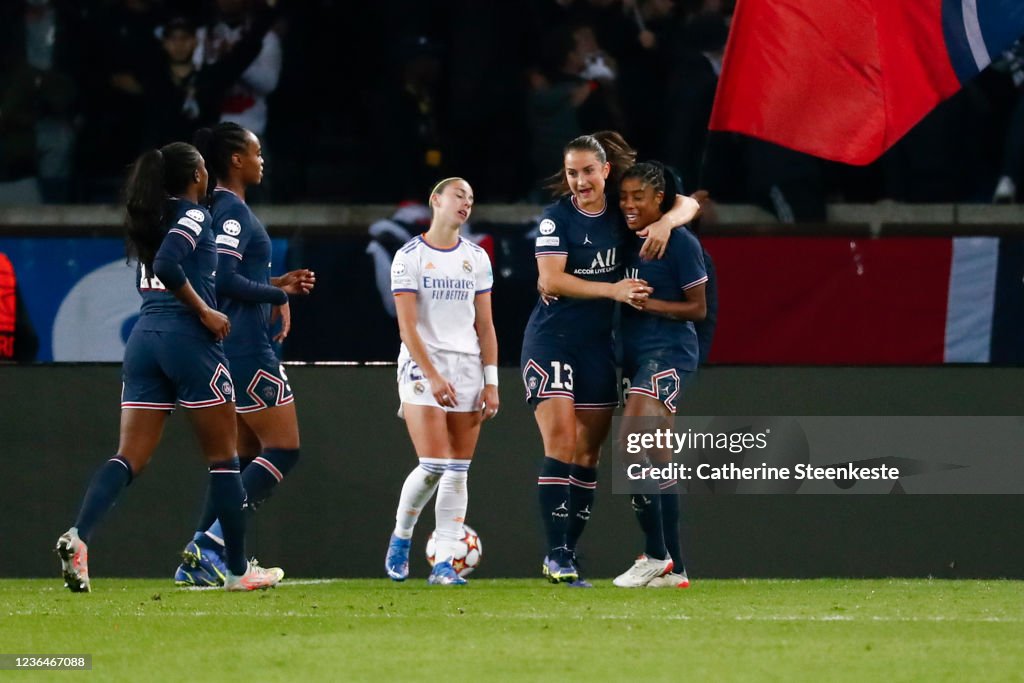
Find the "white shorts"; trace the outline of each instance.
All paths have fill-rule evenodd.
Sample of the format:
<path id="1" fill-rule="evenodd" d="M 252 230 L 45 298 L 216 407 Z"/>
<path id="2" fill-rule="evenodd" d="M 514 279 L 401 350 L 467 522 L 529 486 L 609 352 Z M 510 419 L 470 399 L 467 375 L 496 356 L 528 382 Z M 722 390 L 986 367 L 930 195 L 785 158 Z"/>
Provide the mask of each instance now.
<path id="1" fill-rule="evenodd" d="M 475 412 L 481 409 L 481 396 L 484 385 L 483 368 L 479 355 L 454 352 L 432 351 L 429 358 L 436 369 L 454 386 L 456 393 L 456 407 L 441 406 L 435 399 L 430 389 L 430 384 L 415 361 L 407 357 L 399 357 L 397 377 L 399 396 L 402 403 L 436 407 L 448 412 Z"/>

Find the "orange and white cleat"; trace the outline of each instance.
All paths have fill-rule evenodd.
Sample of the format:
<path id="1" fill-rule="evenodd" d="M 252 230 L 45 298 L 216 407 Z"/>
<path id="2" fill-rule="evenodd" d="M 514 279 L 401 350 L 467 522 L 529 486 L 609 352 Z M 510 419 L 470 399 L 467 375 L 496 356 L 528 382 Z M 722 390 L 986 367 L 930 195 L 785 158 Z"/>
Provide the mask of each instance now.
<path id="1" fill-rule="evenodd" d="M 227 591 L 250 591 L 275 587 L 284 578 L 284 571 L 276 567 L 268 568 L 260 567 L 255 559 L 251 559 L 247 566 L 246 572 L 242 576 L 237 576 L 228 571 L 224 586 Z"/>
<path id="2" fill-rule="evenodd" d="M 687 588 L 691 585 L 685 570 L 680 573 L 671 572 L 655 578 L 650 581 L 646 587 L 651 588 Z"/>
<path id="3" fill-rule="evenodd" d="M 79 538 L 77 528 L 73 527 L 59 537 L 56 547 L 56 552 L 61 560 L 63 577 L 65 581 L 65 585 L 71 592 L 91 592 L 90 580 L 88 570 L 88 549 L 86 543 Z"/>

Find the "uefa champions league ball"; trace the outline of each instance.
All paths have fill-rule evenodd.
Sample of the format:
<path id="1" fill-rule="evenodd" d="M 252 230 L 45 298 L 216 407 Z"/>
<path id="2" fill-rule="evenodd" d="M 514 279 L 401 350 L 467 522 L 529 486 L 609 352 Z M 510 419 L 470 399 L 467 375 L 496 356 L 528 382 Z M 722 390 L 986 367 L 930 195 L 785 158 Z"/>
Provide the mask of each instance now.
<path id="1" fill-rule="evenodd" d="M 469 525 L 464 525 L 464 536 L 458 545 L 451 562 L 452 566 L 460 576 L 465 577 L 479 566 L 482 556 L 482 545 L 478 534 Z M 433 567 L 435 559 L 436 532 L 432 532 L 426 544 L 426 558 L 429 565 Z"/>

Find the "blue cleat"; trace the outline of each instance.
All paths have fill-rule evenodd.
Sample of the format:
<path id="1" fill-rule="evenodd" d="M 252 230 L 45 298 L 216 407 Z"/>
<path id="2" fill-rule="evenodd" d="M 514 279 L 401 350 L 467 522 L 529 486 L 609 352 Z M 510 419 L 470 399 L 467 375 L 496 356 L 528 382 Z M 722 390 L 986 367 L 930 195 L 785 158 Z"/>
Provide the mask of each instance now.
<path id="1" fill-rule="evenodd" d="M 217 551 L 199 546 L 195 541 L 191 541 L 186 546 L 182 554 L 183 564 L 193 569 L 201 569 L 210 577 L 216 581 L 215 585 L 224 586 L 228 572 L 226 564 L 221 554 Z"/>
<path id="2" fill-rule="evenodd" d="M 467 580 L 461 577 L 454 569 L 450 562 L 439 562 L 435 564 L 432 571 L 427 580 L 429 585 L 463 585 L 467 584 Z"/>
<path id="3" fill-rule="evenodd" d="M 393 534 L 390 538 L 387 552 L 385 560 L 385 569 L 388 577 L 395 581 L 403 581 L 409 576 L 409 552 L 411 545 L 411 539 L 401 539 Z"/>
<path id="4" fill-rule="evenodd" d="M 570 583 L 577 580 L 579 577 L 578 571 L 572 561 L 571 555 L 563 548 L 553 550 L 551 555 L 544 558 L 542 569 L 542 574 L 552 583 Z"/>
<path id="5" fill-rule="evenodd" d="M 175 572 L 174 579 L 175 585 L 185 587 L 216 587 L 221 585 L 215 577 L 210 575 L 204 568 L 194 568 L 182 563 Z"/>
<path id="6" fill-rule="evenodd" d="M 582 569 L 581 564 L 575 550 L 569 551 L 569 558 L 571 563 L 576 570 L 577 574 L 576 578 L 568 583 L 568 587 L 575 588 L 592 588 L 593 586 L 590 582 L 584 579 L 582 575 Z"/>

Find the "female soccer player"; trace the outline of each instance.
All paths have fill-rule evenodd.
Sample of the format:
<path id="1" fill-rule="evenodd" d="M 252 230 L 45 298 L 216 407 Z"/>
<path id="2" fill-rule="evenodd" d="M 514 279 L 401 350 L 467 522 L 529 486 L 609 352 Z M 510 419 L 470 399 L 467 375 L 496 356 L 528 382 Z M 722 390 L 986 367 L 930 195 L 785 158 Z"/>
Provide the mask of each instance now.
<path id="1" fill-rule="evenodd" d="M 283 341 L 290 329 L 289 295 L 307 295 L 315 285 L 314 272 L 307 270 L 292 271 L 279 278 L 270 278 L 271 242 L 266 230 L 245 202 L 246 189 L 261 182 L 263 170 L 260 141 L 253 133 L 233 123 L 222 123 L 211 129 L 199 129 L 194 140 L 210 166 L 212 226 L 218 255 L 216 289 L 219 309 L 229 317 L 233 333 L 223 342 L 232 375 L 242 391 L 236 395 L 238 450 L 248 507 L 253 508 L 267 498 L 298 461 L 300 442 L 294 399 L 285 371 L 271 343 Z M 221 585 L 225 578 L 223 532 L 209 495 L 195 535 L 183 553 L 184 563 L 176 570 L 175 581 L 180 585 Z M 281 331 L 271 339 L 271 324 L 278 316 L 282 323 Z"/>
<path id="2" fill-rule="evenodd" d="M 651 290 L 644 281 L 633 278 L 622 279 L 620 258 L 627 233 L 616 202 L 608 200 L 609 191 L 617 192 L 615 177 L 633 164 L 635 153 L 617 133 L 607 132 L 575 138 L 564 149 L 564 165 L 556 185 L 565 195 L 544 212 L 535 246 L 539 273 L 538 288 L 552 300 L 539 300 L 526 327 L 521 363 L 528 402 L 533 406 L 546 453 L 538 480 L 539 499 L 549 550 L 541 569 L 548 580 L 582 586 L 575 560 L 575 547 L 591 514 L 596 487 L 596 469 L 601 445 L 609 430 L 613 409 L 619 404 L 611 334 L 614 300 L 641 308 Z M 672 210 L 660 221 L 648 227 L 644 253 L 659 259 L 672 228 L 691 220 L 700 207 L 695 200 L 679 196 Z"/>
<path id="3" fill-rule="evenodd" d="M 398 387 L 401 409 L 420 464 L 405 478 L 385 561 L 386 575 L 398 582 L 408 577 L 408 557 L 413 530 L 423 507 L 437 489 L 435 563 L 427 583 L 434 585 L 459 585 L 467 583 L 450 563 L 464 532 L 463 527 L 468 501 L 467 477 L 482 421 L 496 416 L 499 406 L 497 365 L 498 351 L 491 309 L 492 268 L 485 250 L 459 236 L 460 226 L 468 220 L 474 201 L 472 189 L 466 181 L 458 177 L 441 180 L 431 191 L 429 201 L 433 214 L 429 231 L 405 244 L 394 256 L 391 279 L 402 345 L 398 361 Z"/>
<path id="4" fill-rule="evenodd" d="M 684 387 L 698 365 L 698 342 L 694 321 L 703 320 L 706 314 L 705 288 L 708 278 L 699 242 L 687 229 L 672 232 L 663 259 L 652 261 L 639 258 L 643 239 L 637 236 L 628 243 L 625 254 L 626 276 L 645 280 L 653 289 L 640 310 L 626 307 L 622 312 L 623 376 L 628 384 L 622 431 L 671 427 L 670 420 Z M 685 587 L 689 585 L 679 546 L 677 481 L 649 481 L 648 489 L 632 496 L 632 505 L 645 535 L 645 551 L 628 570 L 614 579 L 613 584 L 622 587 Z M 636 233 L 661 218 L 666 185 L 665 174 L 659 165 L 641 162 L 624 172 L 619 188 L 619 205 L 628 228 Z M 668 453 L 651 453 L 651 461 L 661 464 L 671 461 Z"/>
<path id="5" fill-rule="evenodd" d="M 222 522 L 226 553 L 225 587 L 229 590 L 250 590 L 275 586 L 284 575 L 279 568 L 262 568 L 246 562 L 244 552 L 245 521 L 242 511 L 245 496 L 235 450 L 235 426 L 232 382 L 221 342 L 232 328 L 227 317 L 216 309 L 214 282 L 217 257 L 210 215 L 199 203 L 207 188 L 208 176 L 202 156 L 192 145 L 174 142 L 158 150 L 147 151 L 135 161 L 126 185 L 128 250 L 138 259 L 137 286 L 143 299 L 140 316 L 129 337 L 123 360 L 120 439 L 117 455 L 106 462 L 93 476 L 74 526 L 58 539 L 56 550 L 60 558 L 66 586 L 73 592 L 90 592 L 87 543 L 94 528 L 134 477 L 147 465 L 160 439 L 165 421 L 177 402 L 188 410 L 210 470 L 209 488 L 212 507 Z"/>

